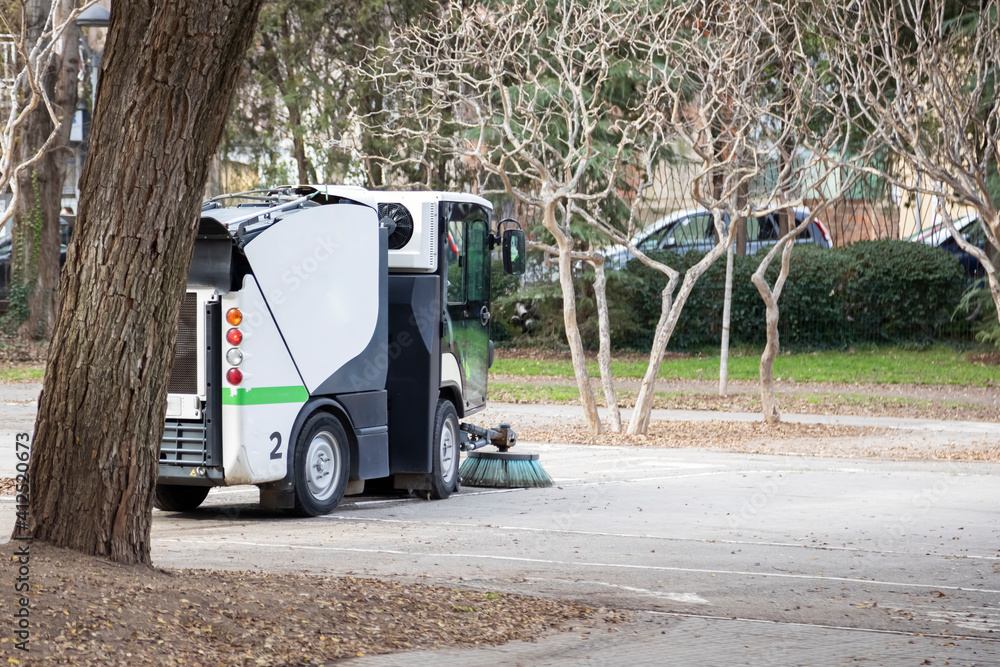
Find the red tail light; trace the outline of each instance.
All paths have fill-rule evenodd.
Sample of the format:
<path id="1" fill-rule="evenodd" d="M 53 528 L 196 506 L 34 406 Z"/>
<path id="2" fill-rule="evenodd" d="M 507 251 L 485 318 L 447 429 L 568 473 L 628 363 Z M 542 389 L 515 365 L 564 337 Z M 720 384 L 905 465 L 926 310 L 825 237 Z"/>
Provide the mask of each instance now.
<path id="1" fill-rule="evenodd" d="M 240 384 L 243 379 L 243 375 L 241 371 L 237 368 L 230 368 L 226 375 L 226 378 L 229 384 L 235 386 Z"/>

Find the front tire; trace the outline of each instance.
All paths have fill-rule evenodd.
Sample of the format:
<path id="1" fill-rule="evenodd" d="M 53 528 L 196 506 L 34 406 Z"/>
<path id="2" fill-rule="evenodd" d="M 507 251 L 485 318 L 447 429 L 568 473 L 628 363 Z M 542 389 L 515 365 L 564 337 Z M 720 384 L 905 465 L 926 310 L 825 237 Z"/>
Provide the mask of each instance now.
<path id="1" fill-rule="evenodd" d="M 448 497 L 459 489 L 459 477 L 460 437 L 458 416 L 453 404 L 448 400 L 440 399 L 436 410 L 434 426 L 433 458 L 430 495 L 434 499 L 443 499 Z"/>
<path id="2" fill-rule="evenodd" d="M 293 512 L 300 516 L 317 516 L 331 513 L 341 501 L 348 483 L 350 467 L 350 452 L 346 433 L 339 420 L 329 414 L 321 413 L 313 416 L 305 423 L 296 442 L 294 464 L 295 492 L 295 506 Z"/>
<path id="3" fill-rule="evenodd" d="M 206 498 L 211 487 L 204 486 L 164 485 L 158 483 L 155 488 L 154 501 L 154 507 L 163 511 L 186 512 L 193 511 L 199 507 Z"/>

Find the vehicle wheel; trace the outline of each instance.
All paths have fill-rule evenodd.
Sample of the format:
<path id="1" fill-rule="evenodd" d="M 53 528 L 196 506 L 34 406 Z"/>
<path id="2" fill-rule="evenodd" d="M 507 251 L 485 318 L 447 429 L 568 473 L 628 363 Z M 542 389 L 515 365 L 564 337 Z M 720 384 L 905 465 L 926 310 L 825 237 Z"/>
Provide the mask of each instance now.
<path id="1" fill-rule="evenodd" d="M 458 472 L 459 468 L 460 446 L 459 424 L 456 410 L 450 401 L 442 399 L 438 401 L 434 424 L 434 444 L 430 494 L 433 499 L 443 499 L 448 497 L 459 489 Z"/>
<path id="2" fill-rule="evenodd" d="M 165 511 L 188 512 L 197 509 L 205 499 L 211 487 L 204 486 L 170 485 L 156 484 L 153 507 Z"/>
<path id="3" fill-rule="evenodd" d="M 350 454 L 346 432 L 338 419 L 328 414 L 321 413 L 313 416 L 305 423 L 296 442 L 294 463 L 295 495 L 294 513 L 300 516 L 316 516 L 331 513 L 342 499 L 347 486 L 350 468 Z"/>

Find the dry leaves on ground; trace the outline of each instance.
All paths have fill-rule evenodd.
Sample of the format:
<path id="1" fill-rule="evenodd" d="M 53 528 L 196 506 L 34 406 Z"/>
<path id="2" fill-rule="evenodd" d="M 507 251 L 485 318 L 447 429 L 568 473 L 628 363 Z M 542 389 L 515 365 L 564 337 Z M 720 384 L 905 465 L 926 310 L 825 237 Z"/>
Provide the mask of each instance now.
<path id="1" fill-rule="evenodd" d="M 872 395 L 848 395 L 838 394 L 803 396 L 791 394 L 778 394 L 777 399 L 782 411 L 791 414 L 835 415 L 873 417 L 890 417 L 910 419 L 937 419 L 957 421 L 974 421 L 993 422 L 1000 421 L 1000 416 L 994 406 L 935 400 L 903 400 Z M 658 398 L 656 408 L 738 412 L 761 412 L 759 396 L 744 394 L 734 394 L 725 397 L 709 394 L 691 394 Z"/>
<path id="2" fill-rule="evenodd" d="M 519 431 L 519 438 L 523 441 L 623 446 L 682 448 L 695 447 L 735 453 L 796 455 L 830 457 L 863 457 L 899 460 L 961 460 L 1000 461 L 1000 448 L 985 443 L 981 446 L 938 442 L 928 443 L 915 436 L 908 437 L 892 429 L 831 425 L 791 423 L 766 424 L 762 421 L 747 422 L 723 421 L 673 421 L 652 421 L 647 435 L 632 435 L 613 433 L 592 436 L 584 425 L 569 424 L 554 428 L 525 427 Z"/>
<path id="3" fill-rule="evenodd" d="M 971 391 L 963 387 L 949 387 L 938 392 L 943 394 L 947 391 L 952 399 L 938 398 L 916 399 L 879 395 L 884 390 L 876 386 L 859 386 L 852 389 L 859 393 L 835 393 L 815 392 L 804 395 L 778 391 L 775 397 L 783 413 L 794 414 L 834 415 L 992 422 L 1000 422 L 1000 415 L 995 404 L 990 402 L 976 403 L 964 398 L 963 394 Z M 762 408 L 757 393 L 734 392 L 726 396 L 694 391 L 676 391 L 658 394 L 654 399 L 654 408 L 663 409 L 759 413 Z M 578 405 L 579 399 L 554 400 L 544 395 L 525 399 L 524 392 L 511 391 L 504 383 L 523 385 L 528 384 L 569 386 L 545 376 L 529 376 L 491 375 L 490 400 L 496 402 Z M 618 393 L 619 406 L 623 408 L 633 408 L 637 392 L 621 383 Z M 597 404 L 603 408 L 606 404 L 599 387 L 595 387 Z M 677 385 L 684 385 L 685 381 L 673 381 Z"/>
<path id="4" fill-rule="evenodd" d="M 992 366 L 1000 366 L 1000 352 L 987 352 L 968 355 L 970 363 Z"/>
<path id="5" fill-rule="evenodd" d="M 48 344 L 31 341 L 15 336 L 0 332 L 0 367 L 13 368 L 24 366 L 34 366 L 43 365 L 47 357 Z"/>
<path id="6" fill-rule="evenodd" d="M 0 477 L 0 495 L 13 495 L 15 487 L 15 479 L 12 478 Z"/>
<path id="7" fill-rule="evenodd" d="M 362 578 L 201 570 L 164 570 L 118 565 L 35 542 L 30 546 L 31 622 L 30 664 L 111 664 L 261 665 L 324 664 L 355 656 L 443 646 L 495 645 L 515 640 L 533 640 L 546 633 L 625 620 L 618 613 L 555 600 Z M 13 588 L 13 543 L 0 546 L 4 608 Z M 0 653 L 17 658 L 8 632 L 3 634 Z"/>

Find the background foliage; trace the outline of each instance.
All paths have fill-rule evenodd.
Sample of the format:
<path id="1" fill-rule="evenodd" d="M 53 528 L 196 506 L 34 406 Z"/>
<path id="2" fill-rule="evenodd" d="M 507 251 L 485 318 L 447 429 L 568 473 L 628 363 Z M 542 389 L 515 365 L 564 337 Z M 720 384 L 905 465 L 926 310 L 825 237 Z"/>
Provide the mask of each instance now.
<path id="1" fill-rule="evenodd" d="M 970 324 L 963 315 L 953 316 L 969 282 L 954 255 L 922 244 L 891 240 L 862 241 L 843 248 L 824 249 L 802 243 L 792 256 L 790 277 L 780 300 L 782 346 L 804 349 L 843 348 L 861 343 L 890 343 L 923 346 L 939 340 L 969 340 Z M 622 270 L 608 270 L 608 293 L 613 345 L 620 349 L 648 350 L 660 309 L 661 274 L 632 259 Z M 493 339 L 509 344 L 559 346 L 564 340 L 558 285 L 543 282 L 509 293 L 498 297 Z M 686 350 L 718 345 L 721 335 L 725 266 L 720 261 L 698 283 L 682 313 L 669 349 Z M 760 262 L 754 255 L 735 258 L 731 329 L 732 342 L 737 345 L 759 345 L 765 341 L 764 304 L 749 278 Z M 588 346 L 597 348 L 597 334 L 592 271 L 583 271 L 577 277 L 581 331 Z M 517 302 L 534 309 L 535 326 L 528 332 L 510 323 Z M 670 259 L 683 272 L 701 258 L 698 252 Z M 989 313 L 979 310 L 973 321 L 989 317 Z"/>

